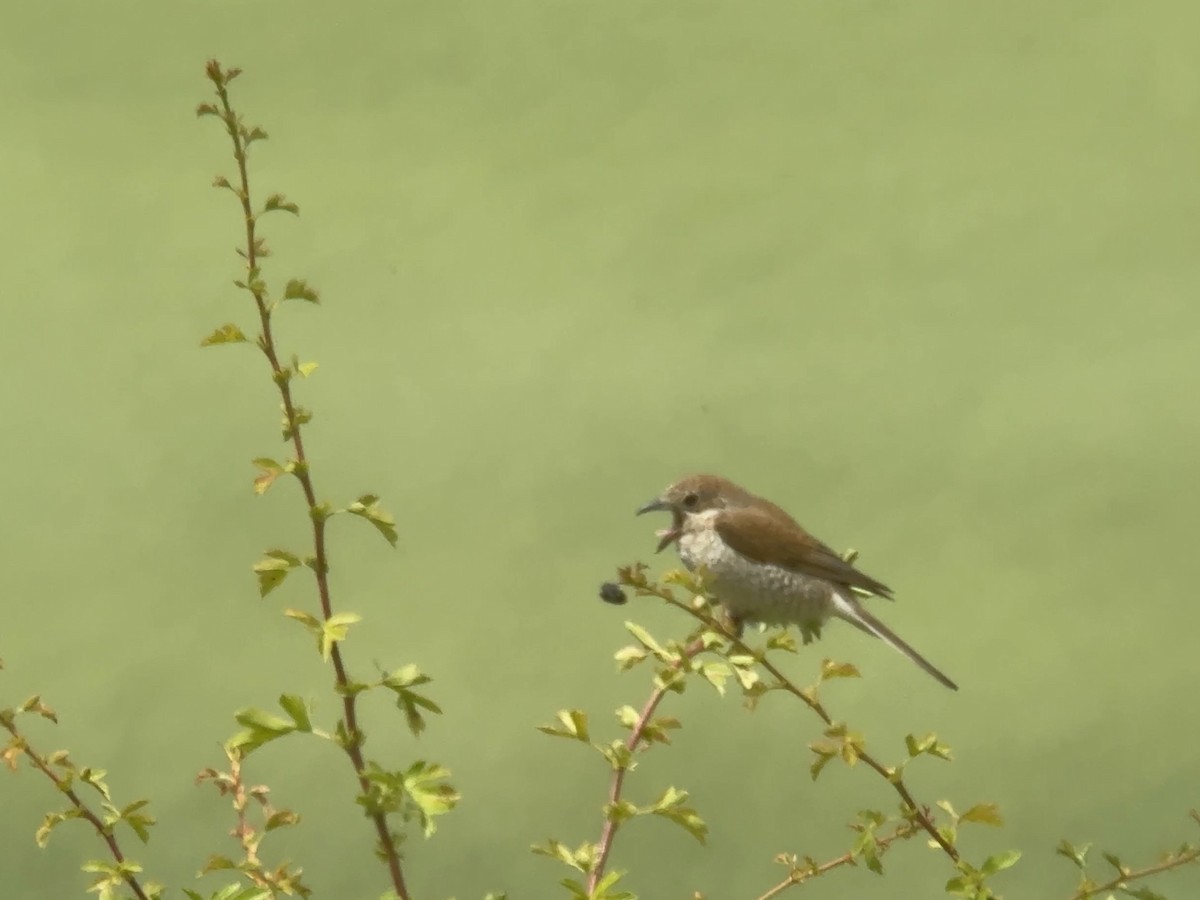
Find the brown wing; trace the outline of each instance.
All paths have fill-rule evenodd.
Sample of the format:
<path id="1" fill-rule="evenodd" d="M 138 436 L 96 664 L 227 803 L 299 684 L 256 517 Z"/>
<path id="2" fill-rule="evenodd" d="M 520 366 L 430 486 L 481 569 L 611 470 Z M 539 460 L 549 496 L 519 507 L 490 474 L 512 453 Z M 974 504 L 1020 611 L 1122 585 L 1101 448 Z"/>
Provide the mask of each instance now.
<path id="1" fill-rule="evenodd" d="M 744 556 L 761 563 L 772 563 L 806 575 L 861 589 L 891 599 L 892 589 L 861 572 L 845 561 L 833 550 L 809 534 L 785 514 L 783 518 L 761 508 L 736 507 L 723 510 L 715 519 L 714 526 L 727 545 Z"/>

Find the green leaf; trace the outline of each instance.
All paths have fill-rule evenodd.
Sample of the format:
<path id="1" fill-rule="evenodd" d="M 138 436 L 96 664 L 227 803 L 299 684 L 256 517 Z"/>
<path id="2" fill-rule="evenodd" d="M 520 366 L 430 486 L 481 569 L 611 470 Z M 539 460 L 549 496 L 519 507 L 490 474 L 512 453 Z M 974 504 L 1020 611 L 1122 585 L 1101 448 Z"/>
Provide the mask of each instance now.
<path id="1" fill-rule="evenodd" d="M 945 892 L 953 896 L 965 897 L 970 896 L 974 893 L 975 889 L 971 881 L 964 876 L 960 875 L 948 880 L 945 886 Z"/>
<path id="2" fill-rule="evenodd" d="M 753 692 L 756 688 L 760 687 L 760 677 L 758 673 L 755 669 L 748 666 L 739 664 L 733 667 L 733 672 L 744 692 Z"/>
<path id="3" fill-rule="evenodd" d="M 572 868 L 584 873 L 588 871 L 586 860 L 586 856 L 579 851 L 574 851 L 557 840 L 550 839 L 544 844 L 531 846 L 531 851 L 536 855 L 545 856 L 559 861 Z"/>
<path id="4" fill-rule="evenodd" d="M 277 887 L 275 893 L 270 890 L 249 885 L 244 886 L 237 883 L 232 883 L 215 895 L 209 900 L 273 900 L 282 889 L 282 883 Z"/>
<path id="5" fill-rule="evenodd" d="M 148 826 L 156 823 L 156 819 L 148 816 L 132 816 L 127 819 L 127 823 L 143 843 L 148 843 L 149 839 L 149 833 Z"/>
<path id="6" fill-rule="evenodd" d="M 125 822 L 135 833 L 143 843 L 147 843 L 149 839 L 149 826 L 156 824 L 156 819 L 152 816 L 139 812 L 148 805 L 149 801 L 144 799 L 132 802 L 119 811 L 117 819 Z"/>
<path id="7" fill-rule="evenodd" d="M 236 868 L 236 864 L 226 856 L 215 854 L 210 856 L 201 869 L 201 873 L 204 874 L 214 871 L 228 870 Z"/>
<path id="8" fill-rule="evenodd" d="M 1086 857 L 1092 845 L 1090 843 L 1077 847 L 1064 839 L 1057 845 L 1055 853 L 1073 861 L 1078 868 L 1083 869 L 1086 865 Z"/>
<path id="9" fill-rule="evenodd" d="M 725 685 L 732 673 L 729 667 L 723 663 L 713 662 L 701 664 L 700 671 L 702 675 L 717 691 L 723 697 L 725 693 Z"/>
<path id="10" fill-rule="evenodd" d="M 1021 851 L 1017 850 L 1011 850 L 1004 853 L 997 854 L 987 858 L 982 865 L 980 870 L 986 876 L 1005 870 L 1014 866 L 1021 857 Z"/>
<path id="11" fill-rule="evenodd" d="M 292 722 L 257 708 L 245 708 L 235 713 L 235 720 L 246 729 L 233 736 L 226 744 L 229 749 L 241 750 L 245 755 L 268 743 L 296 730 L 296 725 Z"/>
<path id="12" fill-rule="evenodd" d="M 336 692 L 341 696 L 352 697 L 369 690 L 375 686 L 370 684 L 350 680 L 335 687 Z"/>
<path id="13" fill-rule="evenodd" d="M 590 900 L 636 900 L 636 896 L 626 891 L 613 891 L 612 889 L 622 877 L 624 873 L 617 871 L 610 871 L 598 882 L 593 893 L 588 896 Z"/>
<path id="14" fill-rule="evenodd" d="M 569 738 L 586 743 L 590 742 L 587 714 L 579 710 L 559 710 L 556 715 L 561 724 L 556 726 L 538 726 L 538 730 L 547 735 Z"/>
<path id="15" fill-rule="evenodd" d="M 1118 856 L 1110 852 L 1103 852 L 1101 855 L 1104 860 L 1121 874 L 1125 874 L 1126 871 Z"/>
<path id="16" fill-rule="evenodd" d="M 263 559 L 252 566 L 258 580 L 260 597 L 264 597 L 280 585 L 285 580 L 290 569 L 299 564 L 299 560 L 284 551 L 275 550 L 266 552 Z"/>
<path id="17" fill-rule="evenodd" d="M 322 633 L 322 623 L 318 618 L 306 612 L 293 609 L 285 609 L 282 613 L 286 616 L 302 623 L 311 634 L 319 640 Z"/>
<path id="18" fill-rule="evenodd" d="M 777 687 L 768 687 L 764 682 L 757 680 L 753 684 L 748 687 L 743 689 L 743 704 L 746 709 L 752 712 L 756 710 L 759 700 L 766 694 L 772 690 L 777 690 Z"/>
<path id="19" fill-rule="evenodd" d="M 766 646 L 767 650 L 781 650 L 787 652 L 796 653 L 798 650 L 795 640 L 790 630 L 782 627 L 781 629 L 773 630 L 767 639 Z"/>
<path id="20" fill-rule="evenodd" d="M 78 810 L 48 813 L 35 833 L 35 842 L 39 849 L 44 849 L 48 844 L 49 838 L 54 829 L 60 824 L 70 818 L 79 818 L 82 813 Z"/>
<path id="21" fill-rule="evenodd" d="M 681 728 L 681 723 L 677 718 L 669 716 L 654 717 L 643 727 L 642 738 L 647 744 L 654 743 L 671 744 L 669 731 Z"/>
<path id="22" fill-rule="evenodd" d="M 414 736 L 418 736 L 426 727 L 425 719 L 421 712 L 422 709 L 441 715 L 442 710 L 435 702 L 410 688 L 432 681 L 430 677 L 422 673 L 416 665 L 410 664 L 385 675 L 380 683 L 395 693 L 398 708 L 404 713 L 408 727 Z"/>
<path id="23" fill-rule="evenodd" d="M 608 744 L 594 744 L 593 746 L 609 763 L 614 770 L 625 770 L 632 768 L 633 758 L 633 752 L 624 740 L 613 740 Z"/>
<path id="24" fill-rule="evenodd" d="M 839 755 L 839 749 L 827 741 L 816 741 L 809 744 L 810 750 L 818 757 L 810 766 L 811 779 L 815 782 L 827 764 Z"/>
<path id="25" fill-rule="evenodd" d="M 269 196 L 264 204 L 263 213 L 279 210 L 288 212 L 298 216 L 299 214 L 299 209 L 297 205 L 286 200 L 283 194 L 276 193 Z"/>
<path id="26" fill-rule="evenodd" d="M 310 518 L 315 522 L 322 522 L 327 520 L 333 515 L 341 510 L 334 511 L 330 503 L 323 501 L 311 507 L 309 511 Z M 310 562 L 310 565 L 315 571 L 316 565 Z"/>
<path id="27" fill-rule="evenodd" d="M 863 826 L 869 829 L 876 828 L 887 821 L 887 817 L 880 810 L 864 809 L 858 812 L 857 817 L 863 824 Z"/>
<path id="28" fill-rule="evenodd" d="M 319 296 L 317 291 L 309 286 L 303 279 L 292 279 L 287 282 L 282 299 L 301 299 L 313 303 L 319 303 Z"/>
<path id="29" fill-rule="evenodd" d="M 285 414 L 281 421 L 281 432 L 284 440 L 291 440 L 296 432 L 305 424 L 311 421 L 313 417 L 312 412 L 306 408 L 301 406 L 294 406 L 293 410 L 294 424 Z"/>
<path id="30" fill-rule="evenodd" d="M 381 683 L 389 688 L 396 689 L 413 687 L 429 683 L 432 679 L 420 671 L 419 667 L 414 664 L 409 664 L 385 674 Z"/>
<path id="31" fill-rule="evenodd" d="M 974 822 L 999 827 L 1003 825 L 1003 820 L 996 803 L 982 803 L 971 807 L 959 817 L 959 822 Z"/>
<path id="32" fill-rule="evenodd" d="M 292 720 L 297 731 L 309 733 L 313 730 L 309 709 L 304 700 L 296 694 L 282 694 L 279 698 L 279 703 L 282 708 Z"/>
<path id="33" fill-rule="evenodd" d="M 615 655 L 618 671 L 623 672 L 632 668 L 647 658 L 647 654 L 645 650 L 637 646 L 630 645 L 618 650 Z"/>
<path id="34" fill-rule="evenodd" d="M 371 523 L 385 538 L 394 547 L 397 543 L 398 538 L 394 518 L 379 506 L 379 499 L 376 495 L 366 494 L 359 497 L 357 501 L 347 506 L 347 512 L 365 519 Z"/>
<path id="35" fill-rule="evenodd" d="M 405 791 L 417 806 L 425 836 L 429 838 L 436 830 L 436 817 L 451 811 L 457 804 L 460 796 L 444 779 L 450 775 L 449 770 L 436 764 L 418 761 L 406 771 L 404 778 Z"/>
<path id="36" fill-rule="evenodd" d="M 273 459 L 264 457 L 252 459 L 252 464 L 260 470 L 260 474 L 255 477 L 253 483 L 254 492 L 258 495 L 264 494 L 278 477 L 285 473 L 285 467 Z"/>
<path id="37" fill-rule="evenodd" d="M 625 621 L 624 626 L 636 640 L 659 660 L 665 662 L 674 662 L 677 657 L 661 646 L 645 628 L 632 621 Z"/>
<path id="38" fill-rule="evenodd" d="M 283 564 L 290 568 L 297 568 L 302 564 L 301 559 L 296 555 L 286 550 L 279 548 L 274 548 L 264 552 L 265 559 L 273 560 Z"/>
<path id="39" fill-rule="evenodd" d="M 293 811 L 287 810 L 280 810 L 271 814 L 266 821 L 263 829 L 268 832 L 282 827 L 287 827 L 297 824 L 300 820 L 300 816 Z"/>
<path id="40" fill-rule="evenodd" d="M 335 614 L 323 622 L 321 632 L 321 651 L 323 659 L 328 662 L 331 656 L 334 645 L 346 639 L 350 625 L 360 622 L 362 617 L 355 613 L 347 612 Z"/>
<path id="41" fill-rule="evenodd" d="M 836 678 L 858 678 L 862 676 L 859 671 L 853 664 L 847 663 L 840 663 L 829 659 L 822 660 L 822 666 L 820 678 L 821 682 Z"/>
<path id="42" fill-rule="evenodd" d="M 617 718 L 621 725 L 627 729 L 633 729 L 641 717 L 638 711 L 629 705 L 624 705 L 616 711 Z"/>
<path id="43" fill-rule="evenodd" d="M 944 760 L 950 760 L 953 758 L 951 748 L 939 742 L 934 744 L 927 752 L 927 754 Z"/>
<path id="44" fill-rule="evenodd" d="M 235 713 L 235 720 L 240 724 L 246 727 L 279 735 L 289 733 L 295 729 L 295 725 L 281 717 L 257 708 L 244 708 Z"/>
<path id="45" fill-rule="evenodd" d="M 248 342 L 248 340 L 238 326 L 228 322 L 218 328 L 199 343 L 201 347 L 223 344 Z"/>
<path id="46" fill-rule="evenodd" d="M 905 744 L 911 758 L 921 755 L 930 755 L 949 761 L 952 757 L 951 749 L 938 741 L 936 734 L 930 733 L 919 739 L 910 734 L 905 736 Z"/>
<path id="47" fill-rule="evenodd" d="M 702 844 L 706 843 L 707 826 L 696 810 L 685 805 L 688 798 L 688 793 L 669 786 L 658 801 L 651 807 L 650 812 L 674 822 L 683 828 Z"/>
<path id="48" fill-rule="evenodd" d="M 21 714 L 32 713 L 57 724 L 58 720 L 55 711 L 44 703 L 39 695 L 35 694 L 26 699 L 23 703 L 18 706 L 16 712 Z"/>
<path id="49" fill-rule="evenodd" d="M 703 575 L 683 569 L 673 569 L 664 573 L 662 577 L 663 584 L 679 586 L 690 593 L 699 595 L 704 593 L 705 588 Z"/>
<path id="50" fill-rule="evenodd" d="M 638 815 L 639 811 L 637 807 L 629 801 L 622 800 L 615 804 L 607 803 L 604 807 L 604 814 L 606 819 L 615 823 L 619 824 Z"/>
<path id="51" fill-rule="evenodd" d="M 296 370 L 299 375 L 306 378 L 310 376 L 320 365 L 316 362 L 308 362 L 306 363 L 300 363 L 296 366 Z"/>
<path id="52" fill-rule="evenodd" d="M 852 855 L 862 859 L 869 870 L 880 875 L 884 873 L 878 850 L 878 843 L 873 828 L 865 828 L 861 833 L 852 850 Z"/>
<path id="53" fill-rule="evenodd" d="M 79 770 L 78 775 L 80 781 L 91 786 L 107 800 L 111 803 L 111 798 L 108 787 L 104 780 L 108 771 L 101 769 L 94 769 L 90 767 L 84 767 Z"/>

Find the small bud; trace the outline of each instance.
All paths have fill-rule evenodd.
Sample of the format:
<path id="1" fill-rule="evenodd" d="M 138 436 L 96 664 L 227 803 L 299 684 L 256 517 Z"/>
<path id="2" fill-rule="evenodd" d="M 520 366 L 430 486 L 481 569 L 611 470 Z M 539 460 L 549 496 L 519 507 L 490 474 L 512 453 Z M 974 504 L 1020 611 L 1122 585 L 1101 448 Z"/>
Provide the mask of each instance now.
<path id="1" fill-rule="evenodd" d="M 605 602 L 615 605 L 623 605 L 627 602 L 627 598 L 624 592 L 619 585 L 613 582 L 606 582 L 601 585 L 599 593 L 600 598 Z"/>

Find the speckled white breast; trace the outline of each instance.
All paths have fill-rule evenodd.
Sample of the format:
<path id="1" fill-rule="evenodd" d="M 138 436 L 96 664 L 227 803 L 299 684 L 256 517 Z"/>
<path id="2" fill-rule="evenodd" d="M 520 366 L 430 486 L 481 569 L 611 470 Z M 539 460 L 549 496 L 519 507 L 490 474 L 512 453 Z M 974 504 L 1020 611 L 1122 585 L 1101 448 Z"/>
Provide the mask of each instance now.
<path id="1" fill-rule="evenodd" d="M 679 556 L 686 567 L 693 571 L 703 568 L 708 574 L 711 592 L 734 617 L 771 624 L 796 623 L 821 624 L 830 617 L 832 587 L 829 582 L 805 576 L 775 565 L 758 563 L 743 556 L 726 545 L 711 524 L 715 510 L 688 517 L 678 542 Z"/>

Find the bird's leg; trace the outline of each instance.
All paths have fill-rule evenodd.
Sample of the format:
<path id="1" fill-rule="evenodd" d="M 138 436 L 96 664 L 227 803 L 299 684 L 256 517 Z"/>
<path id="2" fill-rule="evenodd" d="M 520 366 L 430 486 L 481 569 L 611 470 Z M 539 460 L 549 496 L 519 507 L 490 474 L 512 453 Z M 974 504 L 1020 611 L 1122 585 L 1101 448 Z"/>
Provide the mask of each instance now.
<path id="1" fill-rule="evenodd" d="M 801 622 L 797 624 L 801 633 L 802 645 L 808 645 L 815 639 L 820 639 L 822 627 L 820 620 Z"/>

